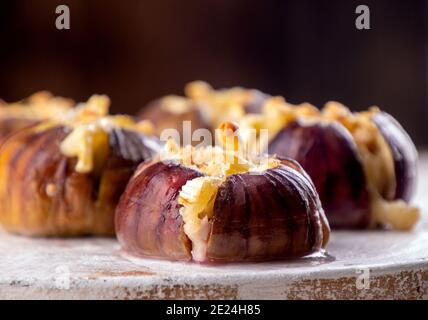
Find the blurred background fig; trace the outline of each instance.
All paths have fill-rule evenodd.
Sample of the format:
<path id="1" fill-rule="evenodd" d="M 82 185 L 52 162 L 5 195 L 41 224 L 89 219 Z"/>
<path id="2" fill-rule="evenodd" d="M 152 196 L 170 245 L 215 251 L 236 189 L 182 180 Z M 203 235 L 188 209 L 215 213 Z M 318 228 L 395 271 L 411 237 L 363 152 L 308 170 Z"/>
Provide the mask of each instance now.
<path id="1" fill-rule="evenodd" d="M 93 235 L 109 236 L 114 234 L 114 213 L 118 200 L 134 170 L 141 161 L 148 159 L 158 152 L 159 140 L 152 136 L 153 126 L 145 121 L 136 122 L 132 117 L 120 115 L 108 116 L 109 99 L 105 96 L 93 96 L 89 100 L 57 118 L 52 118 L 20 130 L 6 139 L 0 150 L 0 223 L 7 231 L 30 236 L 70 236 Z"/>
<path id="2" fill-rule="evenodd" d="M 164 130 L 175 129 L 179 136 L 175 138 L 176 142 L 183 145 L 192 144 L 192 140 L 187 143 L 181 141 L 187 129 L 191 135 L 196 129 L 205 128 L 211 131 L 211 126 L 204 118 L 196 102 L 186 97 L 170 95 L 151 102 L 142 109 L 138 114 L 139 118 L 151 121 L 155 128 L 156 134 L 160 137 L 163 133 L 168 134 Z M 188 126 L 186 130 L 186 125 Z"/>
<path id="3" fill-rule="evenodd" d="M 46 91 L 40 91 L 21 101 L 12 103 L 7 103 L 0 100 L 0 145 L 7 136 L 21 129 L 47 119 L 56 119 L 60 118 L 74 106 L 74 102 L 70 99 L 60 97 L 56 97 Z"/>
<path id="4" fill-rule="evenodd" d="M 395 189 L 389 199 L 402 199 L 406 201 L 410 201 L 416 189 L 417 173 L 417 167 L 418 155 L 415 147 L 410 137 L 399 123 L 392 116 L 385 112 L 378 112 L 371 118 L 381 132 L 391 151 L 394 163 L 395 178 L 396 180 Z"/>
<path id="5" fill-rule="evenodd" d="M 217 89 L 212 88 L 211 85 L 203 81 L 194 81 L 187 84 L 185 88 L 186 96 L 196 102 L 200 107 L 202 113 L 213 128 L 217 128 L 222 122 L 237 121 L 244 115 L 248 113 L 258 113 L 261 111 L 263 104 L 269 96 L 256 89 L 248 89 L 240 87 Z"/>
<path id="6" fill-rule="evenodd" d="M 195 148 L 191 146 L 180 148 L 172 140 L 168 141 L 158 159 L 143 163 L 134 174 L 119 202 L 116 212 L 116 230 L 119 241 L 125 251 L 135 256 L 174 260 L 193 261 L 202 263 L 256 261 L 274 260 L 301 257 L 319 251 L 327 244 L 330 230 L 317 193 L 309 177 L 297 162 L 285 158 L 273 157 L 250 158 L 235 148 L 235 143 L 229 144 L 227 140 L 235 141 L 238 136 L 223 134 L 224 148 L 218 146 L 202 148 Z M 230 123 L 221 128 L 235 128 Z"/>
<path id="7" fill-rule="evenodd" d="M 183 121 L 189 121 L 191 125 L 189 133 L 201 128 L 210 130 L 212 133 L 223 121 L 236 121 L 248 113 L 260 113 L 263 104 L 269 96 L 255 89 L 248 89 L 237 87 L 215 90 L 208 83 L 201 81 L 195 81 L 188 83 L 185 87 L 185 96 L 181 96 L 169 95 L 151 102 L 142 109 L 138 114 L 140 118 L 152 121 L 155 126 L 157 135 L 160 135 L 166 129 L 174 129 L 178 131 L 180 138 L 184 137 L 183 126 Z M 177 143 L 182 145 L 191 144 L 197 145 L 201 141 L 191 141 L 184 143 L 175 139 Z"/>
<path id="8" fill-rule="evenodd" d="M 328 102 L 321 111 L 314 108 L 310 113 L 307 105 L 293 106 L 286 103 L 276 101 L 265 108 L 263 114 L 258 118 L 262 127 L 271 128 L 268 152 L 292 158 L 299 162 L 311 177 L 317 189 L 332 228 L 351 228 L 386 227 L 401 230 L 407 230 L 413 227 L 419 219 L 419 209 L 408 204 L 414 192 L 416 180 L 417 152 L 413 142 L 404 130 L 392 116 L 373 107 L 367 111 L 352 113 L 344 106 L 336 102 Z M 272 125 L 269 125 L 269 119 L 274 119 Z"/>

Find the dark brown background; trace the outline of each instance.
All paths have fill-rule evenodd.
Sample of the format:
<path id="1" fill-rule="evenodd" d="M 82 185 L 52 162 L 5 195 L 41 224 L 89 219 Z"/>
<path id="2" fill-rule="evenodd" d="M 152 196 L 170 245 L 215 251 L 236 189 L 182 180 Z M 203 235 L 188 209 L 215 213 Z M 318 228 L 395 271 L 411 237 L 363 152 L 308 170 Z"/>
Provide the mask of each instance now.
<path id="1" fill-rule="evenodd" d="M 114 112 L 135 112 L 150 100 L 166 93 L 181 93 L 183 85 L 190 80 L 205 79 L 217 87 L 239 85 L 258 88 L 269 93 L 283 95 L 291 102 L 308 101 L 318 105 L 335 98 L 357 110 L 376 103 L 399 119 L 419 145 L 428 145 L 427 64 L 427 5 L 425 1 L 348 1 L 344 0 L 326 1 L 292 1 L 208 0 L 113 1 L 19 0 L 18 1 L 0 1 L 0 97 L 8 101 L 20 99 L 39 89 L 48 89 L 57 94 L 84 100 L 93 93 L 106 93 L 112 97 Z M 371 31 L 358 31 L 355 27 L 355 9 L 358 4 L 367 4 L 371 10 Z M 71 12 L 71 30 L 61 32 L 55 28 L 55 7 L 61 4 L 69 5 Z"/>

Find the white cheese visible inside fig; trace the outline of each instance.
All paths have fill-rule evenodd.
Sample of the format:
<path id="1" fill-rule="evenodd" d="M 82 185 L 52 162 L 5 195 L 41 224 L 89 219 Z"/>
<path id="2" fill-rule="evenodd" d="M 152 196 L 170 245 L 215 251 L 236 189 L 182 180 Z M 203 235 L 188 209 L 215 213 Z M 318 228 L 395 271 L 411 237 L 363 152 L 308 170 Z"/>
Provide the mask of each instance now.
<path id="1" fill-rule="evenodd" d="M 56 121 L 60 124 L 72 129 L 65 139 L 61 142 L 60 149 L 63 154 L 68 157 L 77 157 L 77 163 L 75 168 L 76 172 L 83 173 L 87 173 L 96 170 L 101 166 L 109 151 L 109 133 L 115 128 L 119 128 L 137 132 L 144 134 L 152 134 L 154 130 L 150 122 L 146 121 L 142 121 L 136 122 L 132 117 L 124 115 L 108 115 L 110 101 L 107 96 L 99 95 L 93 95 L 87 103 L 79 105 L 64 116 L 64 120 Z"/>
<path id="2" fill-rule="evenodd" d="M 233 173 L 221 170 L 211 175 L 195 178 L 186 182 L 183 186 L 179 194 L 178 203 L 183 206 L 180 210 L 184 225 L 183 230 L 192 243 L 192 254 L 193 260 L 201 262 L 205 260 L 206 254 L 208 237 L 211 230 L 209 222 L 212 216 L 214 202 L 216 198 L 218 190 L 220 186 L 230 174 L 249 172 L 250 167 L 229 164 L 228 170 L 233 171 Z M 279 165 L 278 159 L 270 159 L 268 168 L 252 166 L 252 172 L 261 172 L 270 168 L 273 168 Z"/>
<path id="3" fill-rule="evenodd" d="M 214 202 L 216 198 L 218 189 L 228 176 L 236 174 L 251 172 L 258 174 L 268 169 L 274 168 L 280 165 L 280 161 L 276 158 L 266 157 L 266 161 L 258 162 L 254 162 L 239 152 L 239 140 L 236 136 L 226 133 L 226 128 L 232 128 L 237 131 L 237 127 L 230 123 L 224 123 L 219 127 L 223 134 L 222 138 L 223 148 L 219 147 L 215 147 L 195 148 L 190 145 L 180 149 L 173 140 L 169 140 L 165 146 L 165 152 L 161 157 L 176 161 L 185 166 L 203 173 L 204 177 L 199 177 L 189 180 L 183 185 L 179 194 L 178 203 L 183 206 L 180 210 L 180 214 L 183 220 L 183 230 L 192 243 L 192 252 L 193 260 L 202 262 L 205 261 L 208 238 L 210 231 L 210 220 L 212 216 Z"/>
<path id="4" fill-rule="evenodd" d="M 101 137 L 101 134 L 105 136 L 103 140 L 108 141 L 107 136 L 103 131 L 95 130 L 92 128 L 85 125 L 77 128 L 72 131 L 62 142 L 60 146 L 60 149 L 63 154 L 68 157 L 77 157 L 77 163 L 75 169 L 77 172 L 84 173 L 90 172 L 93 168 L 93 147 L 96 136 Z"/>
<path id="5" fill-rule="evenodd" d="M 201 262 L 205 260 L 206 254 L 208 237 L 210 230 L 209 220 L 212 215 L 214 202 L 217 194 L 218 188 L 223 181 L 223 179 L 212 177 L 199 177 L 188 181 L 182 188 L 177 202 L 183 206 L 180 210 L 184 225 L 183 228 L 185 233 L 192 243 L 192 254 L 193 260 Z"/>

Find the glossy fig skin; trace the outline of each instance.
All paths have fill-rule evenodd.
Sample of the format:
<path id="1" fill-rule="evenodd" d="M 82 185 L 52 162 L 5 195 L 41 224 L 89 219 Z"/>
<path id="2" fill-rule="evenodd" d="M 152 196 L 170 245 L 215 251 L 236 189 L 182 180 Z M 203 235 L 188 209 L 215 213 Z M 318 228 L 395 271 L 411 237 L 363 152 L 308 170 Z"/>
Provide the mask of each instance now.
<path id="1" fill-rule="evenodd" d="M 329 235 L 329 227 L 324 215 L 317 193 L 314 187 L 306 175 L 299 172 L 301 168 L 295 163 L 284 159 L 279 167 L 268 170 L 261 174 L 244 173 L 229 176 L 219 190 L 215 203 L 210 237 L 208 242 L 207 261 L 216 262 L 277 260 L 301 257 L 317 251 L 326 245 Z"/>
<path id="2" fill-rule="evenodd" d="M 331 227 L 336 228 L 354 228 L 359 229 L 368 227 L 370 223 L 370 200 L 363 166 L 359 156 L 356 144 L 352 136 L 341 124 L 334 122 L 306 122 L 297 120 L 288 125 L 276 135 L 267 148 L 269 153 L 291 158 L 299 162 L 311 178 L 317 190 Z"/>
<path id="3" fill-rule="evenodd" d="M 244 173 L 228 176 L 220 186 L 216 196 L 207 244 L 207 251 L 204 263 L 212 262 L 216 263 L 273 260 L 301 257 L 321 249 L 327 243 L 330 229 L 313 184 L 297 163 L 284 159 L 278 167 L 256 174 Z M 130 182 L 119 203 L 116 213 L 116 230 L 118 239 L 125 251 L 133 255 L 144 257 L 188 261 L 192 259 L 192 244 L 184 232 L 178 197 L 181 188 L 187 181 L 204 175 L 196 170 L 171 162 L 150 162 L 142 165 Z"/>
<path id="4" fill-rule="evenodd" d="M 64 156 L 60 150 L 60 144 L 72 129 L 60 125 L 41 129 L 34 127 L 26 128 L 11 136 L 4 142 L 0 150 L 0 218 L 0 222 L 3 228 L 11 232 L 31 236 L 72 236 L 91 235 L 110 236 L 114 235 L 114 212 L 118 201 L 128 181 L 139 162 L 123 158 L 116 146 L 111 146 L 108 154 L 101 168 L 87 173 L 80 173 L 75 171 L 77 159 Z"/>
<path id="5" fill-rule="evenodd" d="M 372 117 L 372 121 L 376 124 L 386 142 L 387 142 L 391 150 L 393 156 L 396 182 L 396 188 L 394 197 L 389 200 L 402 199 L 405 201 L 410 201 L 416 189 L 417 177 L 417 168 L 418 154 L 415 145 L 407 133 L 399 123 L 392 116 L 385 112 L 379 112 Z"/>
<path id="6" fill-rule="evenodd" d="M 116 232 L 118 240 L 126 251 L 139 256 L 146 256 L 155 258 L 187 261 L 191 259 L 191 244 L 183 230 L 183 222 L 179 210 L 178 199 L 180 188 L 189 180 L 203 175 L 198 172 L 175 163 L 159 162 L 149 162 L 144 164 L 136 171 L 140 172 L 132 178 L 121 198 L 116 211 Z"/>

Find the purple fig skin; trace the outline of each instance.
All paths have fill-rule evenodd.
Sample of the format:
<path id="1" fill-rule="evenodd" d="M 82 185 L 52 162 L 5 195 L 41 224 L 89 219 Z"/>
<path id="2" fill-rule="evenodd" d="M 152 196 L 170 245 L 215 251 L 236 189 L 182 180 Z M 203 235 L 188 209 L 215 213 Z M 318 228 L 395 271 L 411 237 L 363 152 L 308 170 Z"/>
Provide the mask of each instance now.
<path id="1" fill-rule="evenodd" d="M 116 209 L 116 232 L 118 239 L 125 251 L 136 255 L 164 259 L 187 261 L 191 259 L 191 244 L 183 230 L 183 222 L 179 211 L 181 207 L 178 203 L 178 197 L 182 186 L 189 180 L 201 176 L 201 173 L 174 163 L 158 162 L 149 162 L 142 164 L 137 173 L 131 180 L 122 196 Z"/>
<path id="2" fill-rule="evenodd" d="M 312 179 L 320 198 L 331 227 L 336 228 L 359 229 L 368 227 L 370 220 L 370 199 L 366 184 L 366 180 L 362 163 L 358 154 L 357 146 L 351 134 L 340 123 L 330 122 L 304 123 L 300 121 L 294 121 L 278 133 L 268 146 L 268 153 L 291 158 L 299 162 Z"/>
<path id="3" fill-rule="evenodd" d="M 119 158 L 125 160 L 138 164 L 147 159 L 151 159 L 161 151 L 164 144 L 157 137 L 149 136 L 130 130 L 113 128 L 109 134 L 109 143 L 113 154 Z"/>
<path id="4" fill-rule="evenodd" d="M 417 178 L 417 168 L 418 154 L 415 145 L 407 133 L 399 123 L 392 116 L 385 112 L 378 112 L 372 118 L 372 120 L 377 126 L 391 150 L 393 156 L 395 171 L 396 185 L 395 196 L 390 200 L 401 199 L 405 201 L 410 201 L 416 188 Z"/>
<path id="5" fill-rule="evenodd" d="M 330 229 L 313 184 L 300 166 L 293 161 L 283 159 L 281 165 L 258 174 L 237 174 L 227 177 L 225 182 L 220 186 L 215 200 L 207 246 L 207 255 L 204 263 L 256 261 L 274 260 L 299 257 L 315 252 L 325 246 L 328 240 Z M 116 213 L 116 230 L 119 241 L 126 252 L 137 256 L 175 260 L 191 260 L 191 243 L 183 231 L 183 222 L 179 211 L 181 207 L 177 202 L 180 189 L 188 180 L 204 175 L 194 170 L 174 163 L 156 162 L 144 163 L 129 184 L 119 203 Z"/>
<path id="6" fill-rule="evenodd" d="M 208 244 L 207 261 L 214 262 L 249 261 L 262 261 L 294 258 L 305 256 L 322 248 L 328 240 L 329 230 L 318 196 L 313 185 L 308 177 L 294 168 L 299 166 L 293 161 L 282 159 L 282 165 L 259 174 L 247 173 L 232 175 L 220 186 L 214 206 L 212 226 Z"/>

